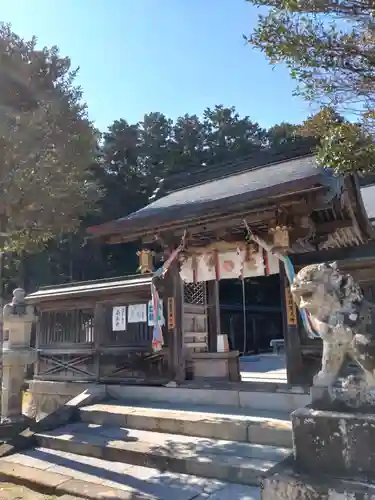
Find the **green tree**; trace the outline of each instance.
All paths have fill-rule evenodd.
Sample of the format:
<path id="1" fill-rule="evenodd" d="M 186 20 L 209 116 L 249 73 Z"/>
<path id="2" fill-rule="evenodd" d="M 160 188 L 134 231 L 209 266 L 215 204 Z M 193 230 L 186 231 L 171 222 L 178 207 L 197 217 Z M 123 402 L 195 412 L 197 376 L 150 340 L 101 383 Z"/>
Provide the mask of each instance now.
<path id="1" fill-rule="evenodd" d="M 171 157 L 172 171 L 176 173 L 180 171 L 196 169 L 201 168 L 205 158 L 204 148 L 205 142 L 205 130 L 202 122 L 197 115 L 191 115 L 185 114 L 184 116 L 177 118 L 172 128 L 172 136 L 170 142 L 170 153 Z"/>
<path id="2" fill-rule="evenodd" d="M 298 133 L 304 136 L 308 136 L 313 137 L 320 140 L 326 135 L 329 130 L 342 124 L 345 122 L 344 118 L 331 107 L 324 107 L 316 113 L 312 115 L 299 126 L 298 127 Z"/>
<path id="3" fill-rule="evenodd" d="M 269 146 L 272 147 L 295 142 L 297 137 L 299 136 L 298 126 L 286 122 L 282 122 L 273 126 L 267 130 L 267 138 Z"/>
<path id="4" fill-rule="evenodd" d="M 0 155 L 1 160 L 0 177 L 1 194 L 0 205 L 0 228 L 4 242 L 3 247 L 19 252 L 42 245 L 56 235 L 78 229 L 81 219 L 94 205 L 100 194 L 91 172 L 91 168 L 96 154 L 96 133 L 88 119 L 80 88 L 73 84 L 78 70 L 72 70 L 69 58 L 60 56 L 57 47 L 38 49 L 36 39 L 25 40 L 14 33 L 9 25 L 0 24 L 0 59 L 1 65 L 0 78 L 1 100 Z M 8 87 L 9 82 L 15 82 L 15 86 Z"/>
<path id="5" fill-rule="evenodd" d="M 173 165 L 171 154 L 171 137 L 173 125 L 173 121 L 165 116 L 163 113 L 153 112 L 145 115 L 142 121 L 138 124 L 140 141 L 139 152 L 139 168 L 144 176 L 149 177 L 150 185 L 162 178 L 172 169 Z"/>
<path id="6" fill-rule="evenodd" d="M 247 0 L 259 7 L 267 7 L 267 13 L 259 15 L 258 24 L 249 37 L 245 36 L 249 43 L 263 51 L 272 64 L 283 63 L 289 68 L 291 75 L 298 83 L 297 92 L 310 101 L 314 101 L 325 107 L 329 105 L 338 112 L 354 112 L 359 114 L 359 123 L 338 123 L 328 129 L 326 138 L 322 138 L 322 148 L 318 155 L 319 161 L 331 166 L 335 164 L 335 170 L 347 173 L 354 171 L 366 172 L 374 168 L 375 160 L 372 142 L 375 101 L 375 67 L 374 6 L 373 2 L 344 1 L 292 0 Z M 345 147 L 340 154 L 340 147 L 345 144 Z M 349 147 L 347 141 L 353 141 Z M 330 147 L 333 154 L 330 158 Z"/>
<path id="7" fill-rule="evenodd" d="M 266 131 L 260 127 L 258 123 L 252 122 L 248 116 L 241 118 L 234 107 L 227 108 L 221 105 L 217 105 L 212 109 L 208 108 L 204 111 L 203 120 L 205 139 L 205 154 L 207 163 L 212 164 L 237 160 L 250 154 L 264 146 L 266 138 Z"/>
<path id="8" fill-rule="evenodd" d="M 285 62 L 295 78 L 302 84 L 301 90 L 308 99 L 316 99 L 325 104 L 329 98 L 336 108 L 337 104 L 345 109 L 357 107 L 358 103 L 365 105 L 368 111 L 374 111 L 375 97 L 374 91 L 375 71 L 374 61 L 375 55 L 375 45 L 373 17 L 374 13 L 374 3 L 370 1 L 359 2 L 355 0 L 343 1 L 328 0 L 323 2 L 316 0 L 247 0 L 258 6 L 265 6 L 269 8 L 266 15 L 260 15 L 258 25 L 249 38 L 251 43 L 263 50 L 272 63 Z"/>
<path id="9" fill-rule="evenodd" d="M 95 168 L 95 176 L 98 183 L 102 188 L 104 195 L 99 202 L 99 219 L 102 220 L 104 215 L 107 220 L 117 219 L 143 206 L 147 200 L 146 187 L 142 188 L 147 179 L 147 172 L 142 171 L 140 163 L 141 140 L 140 135 L 141 131 L 138 124 L 130 125 L 124 118 L 113 122 L 103 135 L 103 141 L 100 156 Z"/>
<path id="10" fill-rule="evenodd" d="M 362 174 L 366 174 L 373 171 L 375 158 L 375 147 L 373 139 L 369 133 L 364 131 L 360 124 L 356 123 L 351 123 L 346 120 L 331 107 L 325 107 L 318 112 L 307 119 L 298 129 L 299 134 L 305 137 L 311 137 L 317 141 L 316 153 L 318 164 L 326 168 L 329 168 L 337 174 L 350 174 L 354 172 Z"/>
<path id="11" fill-rule="evenodd" d="M 140 156 L 145 153 L 142 131 L 139 124 L 130 125 L 124 118 L 113 122 L 104 133 L 100 159 L 95 170 L 96 179 L 105 194 L 98 204 L 99 210 L 95 218 L 91 218 L 91 225 L 120 218 L 143 207 L 147 202 L 152 189 L 148 184 L 155 184 L 147 170 L 147 158 Z M 84 253 L 90 248 L 92 253 L 102 262 L 96 267 L 101 271 L 101 277 L 133 273 L 137 269 L 136 247 L 132 245 L 108 245 L 104 247 L 95 240 L 85 244 Z M 85 270 L 86 279 L 94 279 L 92 271 L 88 265 Z M 80 260 L 82 252 L 78 252 L 74 257 Z"/>

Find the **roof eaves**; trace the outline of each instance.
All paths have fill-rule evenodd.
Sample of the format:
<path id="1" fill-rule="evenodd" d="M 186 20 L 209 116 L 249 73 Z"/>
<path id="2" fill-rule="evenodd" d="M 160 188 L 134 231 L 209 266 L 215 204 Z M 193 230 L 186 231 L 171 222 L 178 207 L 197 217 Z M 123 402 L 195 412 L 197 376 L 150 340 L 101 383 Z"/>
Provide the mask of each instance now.
<path id="1" fill-rule="evenodd" d="M 218 215 L 228 211 L 227 207 L 230 205 L 233 210 L 237 207 L 241 208 L 244 204 L 250 209 L 259 204 L 262 199 L 275 197 L 285 192 L 285 198 L 294 190 L 306 190 L 312 187 L 315 183 L 328 184 L 328 179 L 324 183 L 324 177 L 318 169 L 317 173 L 306 178 L 285 182 L 285 183 L 253 191 L 249 198 L 249 193 L 245 193 L 215 200 L 201 202 L 197 202 L 195 206 L 189 205 L 189 213 L 184 216 L 180 216 L 178 220 L 180 222 L 189 221 L 195 218 L 203 215 L 208 211 L 218 209 Z M 155 213 L 150 205 L 124 218 L 108 222 L 101 225 L 91 227 L 86 230 L 97 237 L 120 233 L 124 231 L 146 230 L 162 226 L 171 222 L 171 215 L 176 220 L 176 213 L 180 213 L 187 207 L 184 205 L 175 205 L 160 209 L 154 209 Z M 144 225 L 140 226 L 144 220 Z"/>
<path id="2" fill-rule="evenodd" d="M 124 279 L 117 281 L 102 282 L 89 285 L 77 282 L 72 286 L 61 286 L 43 288 L 26 296 L 25 299 L 29 304 L 36 304 L 43 301 L 50 300 L 64 299 L 77 296 L 82 296 L 121 291 L 122 290 L 128 291 L 142 288 L 146 288 L 151 285 L 152 274 L 145 276 L 139 276 L 139 278 L 128 280 Z"/>

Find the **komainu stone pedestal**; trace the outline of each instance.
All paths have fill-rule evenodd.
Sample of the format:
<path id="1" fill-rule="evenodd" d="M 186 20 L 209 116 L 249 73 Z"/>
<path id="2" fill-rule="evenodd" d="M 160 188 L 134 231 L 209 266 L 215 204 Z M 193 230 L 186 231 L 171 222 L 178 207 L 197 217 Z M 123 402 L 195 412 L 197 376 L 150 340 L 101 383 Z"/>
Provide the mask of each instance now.
<path id="1" fill-rule="evenodd" d="M 294 450 L 294 455 L 282 463 L 264 479 L 262 487 L 262 500 L 375 500 L 375 414 L 345 413 L 326 410 L 318 410 L 307 407 L 295 411 L 292 415 Z"/>
<path id="2" fill-rule="evenodd" d="M 336 478 L 322 475 L 304 474 L 295 471 L 292 463 L 285 461 L 279 471 L 265 478 L 262 484 L 262 491 L 261 496 L 262 500 L 375 500 L 375 486 L 369 483 L 341 478 Z"/>
<path id="3" fill-rule="evenodd" d="M 265 477 L 262 486 L 262 500 L 375 500 L 375 305 L 365 299 L 361 290 L 350 275 L 343 273 L 334 264 L 314 264 L 304 268 L 297 274 L 291 287 L 292 294 L 298 306 L 309 314 L 310 323 L 323 340 L 322 368 L 314 379 L 311 406 L 297 410 L 292 414 L 294 455 L 291 459 L 278 466 Z"/>
<path id="4" fill-rule="evenodd" d="M 302 472 L 315 474 L 317 472 L 331 476 L 348 477 L 354 479 L 375 480 L 375 414 L 347 413 L 341 413 L 333 411 L 323 411 L 305 408 L 294 411 L 292 418 L 296 468 Z"/>

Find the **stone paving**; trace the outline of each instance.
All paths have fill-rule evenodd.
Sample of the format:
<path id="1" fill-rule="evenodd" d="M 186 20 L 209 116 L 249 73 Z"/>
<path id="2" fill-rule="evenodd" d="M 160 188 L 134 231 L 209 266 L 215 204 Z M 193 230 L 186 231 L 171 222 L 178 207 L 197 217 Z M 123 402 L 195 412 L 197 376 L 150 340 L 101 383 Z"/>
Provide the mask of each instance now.
<path id="1" fill-rule="evenodd" d="M 262 354 L 258 355 L 246 356 L 240 358 L 240 364 L 241 382 L 262 382 L 283 383 L 287 383 L 286 361 L 285 356 L 273 354 Z"/>
<path id="2" fill-rule="evenodd" d="M 142 495 L 142 498 L 156 500 L 260 500 L 260 493 L 259 488 L 219 481 L 190 475 L 165 472 L 150 468 L 103 460 L 50 449 L 39 448 L 34 450 L 30 450 L 1 459 L 2 463 L 6 462 L 15 466 L 26 466 L 32 468 L 40 473 L 41 478 L 46 477 L 48 474 L 86 482 L 88 491 L 91 486 L 93 492 L 98 485 L 110 488 L 114 490 Z M 30 500 L 49 500 L 48 496 L 40 497 L 34 496 Z M 19 500 L 29 500 L 27 496 L 18 496 Z M 4 497 L 4 500 L 16 500 L 11 497 Z"/>
<path id="3" fill-rule="evenodd" d="M 41 494 L 23 486 L 19 486 L 11 483 L 4 482 L 0 482 L 0 500 L 54 500 L 57 498 L 54 496 Z"/>

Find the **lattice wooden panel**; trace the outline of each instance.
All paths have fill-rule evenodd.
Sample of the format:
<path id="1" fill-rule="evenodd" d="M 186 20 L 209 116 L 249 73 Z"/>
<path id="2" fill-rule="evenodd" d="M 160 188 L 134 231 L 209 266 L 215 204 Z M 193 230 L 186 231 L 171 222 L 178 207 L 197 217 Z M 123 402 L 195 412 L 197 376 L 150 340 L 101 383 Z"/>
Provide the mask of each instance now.
<path id="1" fill-rule="evenodd" d="M 66 311 L 50 311 L 42 312 L 40 319 L 40 331 L 39 342 L 41 346 L 60 344 L 90 344 L 94 342 L 94 333 L 93 324 L 94 314 L 92 309 L 78 309 Z"/>
<path id="2" fill-rule="evenodd" d="M 191 352 L 204 352 L 208 351 L 208 336 L 207 313 L 207 301 L 206 282 L 199 282 L 201 283 L 184 284 L 184 316 L 183 320 L 184 334 L 184 346 Z"/>
<path id="3" fill-rule="evenodd" d="M 201 305 L 207 305 L 207 301 L 206 282 L 199 282 L 197 283 L 184 283 L 184 301 L 186 304 Z"/>

